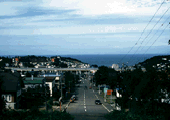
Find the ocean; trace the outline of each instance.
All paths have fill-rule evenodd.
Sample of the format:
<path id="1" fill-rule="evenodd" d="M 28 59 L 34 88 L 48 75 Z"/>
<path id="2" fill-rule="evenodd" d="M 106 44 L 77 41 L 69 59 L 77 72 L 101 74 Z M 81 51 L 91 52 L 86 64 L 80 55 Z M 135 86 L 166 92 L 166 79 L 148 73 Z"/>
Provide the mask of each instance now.
<path id="1" fill-rule="evenodd" d="M 158 54 L 145 54 L 147 55 L 139 54 L 135 55 L 131 54 L 128 55 L 124 54 L 97 54 L 93 55 L 61 55 L 61 57 L 69 57 L 77 59 L 85 63 L 87 63 L 91 65 L 95 65 L 93 64 L 100 66 L 105 66 L 109 67 L 113 65 L 111 64 L 117 64 L 121 67 L 123 63 L 128 66 L 132 66 L 140 62 L 144 62 L 143 61 L 150 58 L 154 56 L 158 56 Z"/>
<path id="2" fill-rule="evenodd" d="M 111 64 L 117 64 L 121 67 L 123 63 L 128 66 L 132 66 L 140 62 L 144 62 L 143 61 L 150 58 L 154 56 L 158 56 L 160 54 L 144 54 L 146 55 L 140 54 L 135 54 L 137 55 L 130 54 L 126 55 L 128 54 L 90 54 L 88 55 L 35 55 L 38 56 L 44 56 L 49 57 L 54 56 L 69 57 L 77 59 L 85 63 L 87 63 L 91 65 L 105 66 L 109 67 L 113 65 Z M 26 55 L 10 55 L 10 57 L 19 56 L 28 56 Z M 9 55 L 8 56 L 9 58 Z"/>

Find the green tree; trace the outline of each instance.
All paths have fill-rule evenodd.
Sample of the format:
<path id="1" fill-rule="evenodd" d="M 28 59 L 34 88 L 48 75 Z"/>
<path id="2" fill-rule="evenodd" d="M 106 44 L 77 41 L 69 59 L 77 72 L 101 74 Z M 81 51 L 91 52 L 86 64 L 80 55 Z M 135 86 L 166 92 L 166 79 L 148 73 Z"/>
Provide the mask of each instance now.
<path id="1" fill-rule="evenodd" d="M 100 66 L 98 70 L 95 74 L 96 85 L 108 84 L 107 83 L 109 75 L 108 73 L 109 73 L 108 67 L 104 66 L 101 66 L 101 68 Z"/>
<path id="2" fill-rule="evenodd" d="M 1 102 L 0 109 L 0 113 L 2 113 L 2 112 L 5 108 L 6 103 L 5 102 L 3 97 L 2 96 L 2 88 L 3 82 L 2 77 L 4 76 L 0 76 L 0 89 L 1 87 L 0 92 L 0 104 Z"/>
<path id="3" fill-rule="evenodd" d="M 60 62 L 59 67 L 63 68 L 67 68 L 68 67 L 67 64 L 63 63 L 61 63 Z"/>
<path id="4" fill-rule="evenodd" d="M 67 90 L 73 92 L 74 90 L 75 85 L 75 81 L 74 74 L 73 74 L 70 72 L 65 72 L 64 77 L 65 75 L 65 85 Z"/>

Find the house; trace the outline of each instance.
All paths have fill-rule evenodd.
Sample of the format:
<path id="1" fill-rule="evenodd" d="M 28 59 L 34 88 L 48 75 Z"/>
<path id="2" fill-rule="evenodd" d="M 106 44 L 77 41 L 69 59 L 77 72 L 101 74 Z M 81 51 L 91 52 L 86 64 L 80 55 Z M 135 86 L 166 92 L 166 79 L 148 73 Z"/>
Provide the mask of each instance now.
<path id="1" fill-rule="evenodd" d="M 62 80 L 62 84 L 64 84 L 64 80 L 61 79 L 63 79 L 63 74 L 53 73 L 47 73 L 45 74 L 41 74 L 40 77 L 54 77 L 55 81 L 55 84 L 59 90 L 60 82 Z"/>
<path id="2" fill-rule="evenodd" d="M 1 90 L 2 88 L 2 96 L 5 100 L 6 104 L 6 108 L 16 109 L 19 108 L 20 104 L 19 106 L 19 103 L 21 99 L 21 94 L 22 94 L 21 90 L 22 86 L 21 84 L 20 77 L 19 77 L 13 73 L 6 73 L 2 72 L 4 73 L 0 73 L 1 78 L 2 76 L 3 84 Z"/>
<path id="3" fill-rule="evenodd" d="M 35 77 L 31 76 L 33 77 L 27 77 L 23 80 L 25 87 L 25 91 L 28 87 L 32 88 L 35 88 L 37 86 L 43 87 L 45 84 L 45 78 L 43 77 Z"/>
<path id="4" fill-rule="evenodd" d="M 52 97 L 54 86 L 55 88 L 55 77 L 45 77 L 46 80 L 45 83 L 49 88 L 50 90 L 50 97 Z"/>
<path id="5" fill-rule="evenodd" d="M 117 98 L 122 97 L 122 94 L 120 94 L 120 90 L 122 90 L 122 88 L 117 88 L 115 89 L 116 95 Z"/>

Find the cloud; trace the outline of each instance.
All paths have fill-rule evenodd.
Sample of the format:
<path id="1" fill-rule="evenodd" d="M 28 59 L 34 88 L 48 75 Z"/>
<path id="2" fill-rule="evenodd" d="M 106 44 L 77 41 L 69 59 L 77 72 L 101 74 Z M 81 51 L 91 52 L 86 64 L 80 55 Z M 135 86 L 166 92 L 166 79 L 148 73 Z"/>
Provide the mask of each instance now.
<path id="1" fill-rule="evenodd" d="M 153 15 L 156 10 L 162 1 L 160 0 L 137 0 L 139 1 L 133 0 L 132 1 L 126 0 L 118 0 L 120 1 L 114 0 L 92 0 L 74 0 L 70 1 L 66 0 L 59 1 L 61 0 L 50 0 L 41 5 L 44 7 L 56 8 L 72 9 L 76 9 L 77 11 L 72 12 L 75 14 L 86 15 L 97 15 L 110 14 L 114 14 L 133 15 Z M 161 9 L 166 9 L 167 7 L 163 8 Z"/>
<path id="2" fill-rule="evenodd" d="M 8 49 L 3 47 L 1 50 L 9 50 L 13 52 L 16 48 L 17 52 L 22 52 L 22 49 L 29 49 L 31 51 L 25 51 L 26 53 L 32 53 L 37 50 L 37 55 L 41 50 L 45 51 L 49 50 L 50 51 L 57 50 L 61 53 L 67 53 L 71 48 L 70 53 L 78 52 L 83 53 L 90 53 L 95 49 L 95 53 L 101 53 L 99 52 L 107 53 L 107 51 L 115 50 L 118 51 L 125 51 L 120 48 L 126 48 L 135 44 L 144 28 L 157 9 L 161 5 L 162 0 L 119 0 L 120 1 L 112 0 L 106 0 L 102 1 L 98 0 L 54 0 L 28 0 L 30 1 L 24 0 L 20 1 L 16 0 L 8 0 L 5 2 L 0 2 L 0 8 L 4 10 L 0 12 L 0 37 L 4 42 L 1 43 L 7 46 L 9 45 Z M 166 10 L 170 5 L 167 1 L 162 7 L 146 30 L 142 37 L 142 39 L 146 36 L 149 31 L 160 17 Z M 166 40 L 168 37 L 167 29 L 162 36 L 153 46 L 166 45 Z M 165 19 L 170 12 L 169 10 L 160 22 L 158 26 L 162 24 Z M 153 31 L 154 33 L 157 28 L 157 25 Z M 56 49 L 55 46 L 57 46 L 62 48 Z M 151 40 L 150 44 L 149 45 L 153 42 Z"/>

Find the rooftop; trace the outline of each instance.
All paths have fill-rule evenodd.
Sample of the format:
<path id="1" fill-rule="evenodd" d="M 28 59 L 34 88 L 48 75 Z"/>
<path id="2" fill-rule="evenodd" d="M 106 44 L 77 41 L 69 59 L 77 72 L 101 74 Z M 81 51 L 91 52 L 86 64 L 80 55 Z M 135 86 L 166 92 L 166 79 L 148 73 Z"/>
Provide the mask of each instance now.
<path id="1" fill-rule="evenodd" d="M 17 91 L 19 86 L 18 87 L 19 83 L 19 77 L 18 77 L 15 75 L 11 73 L 0 73 L 0 76 L 2 76 L 3 84 L 1 89 L 6 92 L 16 92 Z"/>
<path id="2" fill-rule="evenodd" d="M 23 79 L 24 84 L 42 84 L 44 79 L 46 78 L 42 77 L 35 77 L 34 76 L 33 81 L 31 77 L 27 77 L 27 79 L 26 77 L 24 81 Z"/>

